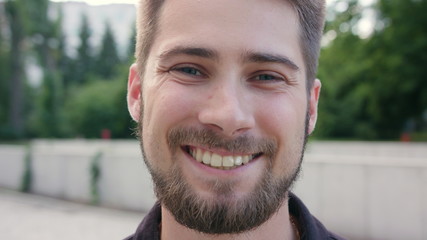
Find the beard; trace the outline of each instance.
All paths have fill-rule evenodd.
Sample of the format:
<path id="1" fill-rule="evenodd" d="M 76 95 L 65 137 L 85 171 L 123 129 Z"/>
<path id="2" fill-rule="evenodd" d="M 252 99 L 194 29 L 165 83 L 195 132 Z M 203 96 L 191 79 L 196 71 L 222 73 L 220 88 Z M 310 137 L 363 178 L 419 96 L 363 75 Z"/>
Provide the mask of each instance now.
<path id="1" fill-rule="evenodd" d="M 141 116 L 138 128 L 143 156 L 153 180 L 155 193 L 160 203 L 170 211 L 178 223 L 196 231 L 207 234 L 236 234 L 251 230 L 261 225 L 269 219 L 279 210 L 287 196 L 289 190 L 299 174 L 308 135 L 308 113 L 305 124 L 305 131 L 301 138 L 294 140 L 301 142 L 300 149 L 291 149 L 298 155 L 288 154 L 298 158 L 298 165 L 289 173 L 279 177 L 272 176 L 273 163 L 278 149 L 276 142 L 268 139 L 257 139 L 247 136 L 243 136 L 230 140 L 225 139 L 209 129 L 175 128 L 169 132 L 167 138 L 169 150 L 172 154 L 172 167 L 166 172 L 158 169 L 151 164 L 163 159 L 148 159 L 143 146 L 141 130 L 142 124 Z M 177 157 L 178 151 L 182 151 L 182 146 L 196 143 L 209 148 L 221 148 L 231 152 L 251 152 L 262 153 L 268 162 L 259 180 L 254 187 L 253 191 L 238 200 L 234 195 L 234 186 L 233 182 L 219 179 L 215 181 L 207 182 L 215 197 L 206 199 L 201 197 L 185 179 L 180 168 L 177 163 Z M 295 162 L 295 159 L 285 159 L 289 162 Z"/>

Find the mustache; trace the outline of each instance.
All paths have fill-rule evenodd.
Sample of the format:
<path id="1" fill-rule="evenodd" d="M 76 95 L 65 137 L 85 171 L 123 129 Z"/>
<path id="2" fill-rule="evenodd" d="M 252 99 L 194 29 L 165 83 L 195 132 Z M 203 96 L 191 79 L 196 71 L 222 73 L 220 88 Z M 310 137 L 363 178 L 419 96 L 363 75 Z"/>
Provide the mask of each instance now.
<path id="1" fill-rule="evenodd" d="M 225 138 L 216 132 L 210 129 L 184 128 L 173 128 L 168 132 L 167 139 L 169 148 L 173 150 L 185 145 L 200 145 L 209 148 L 220 148 L 230 152 L 239 153 L 255 153 L 253 154 L 261 153 L 270 158 L 274 158 L 278 148 L 275 140 L 263 138 L 258 138 L 245 134 L 239 136 L 233 139 Z"/>

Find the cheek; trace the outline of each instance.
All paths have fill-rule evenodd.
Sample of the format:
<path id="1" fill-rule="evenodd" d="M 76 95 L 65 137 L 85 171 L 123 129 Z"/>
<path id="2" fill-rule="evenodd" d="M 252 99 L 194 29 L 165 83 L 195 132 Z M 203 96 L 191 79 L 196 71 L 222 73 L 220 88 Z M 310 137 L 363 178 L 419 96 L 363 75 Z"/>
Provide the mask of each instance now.
<path id="1" fill-rule="evenodd" d="M 173 125 L 173 119 L 179 118 L 179 112 L 173 109 L 179 108 L 179 101 L 171 101 L 171 97 L 166 94 L 160 94 L 160 92 L 152 91 L 147 91 L 147 94 L 144 100 L 144 108 L 142 130 L 142 136 L 145 154 L 153 167 L 157 169 L 161 169 L 163 171 L 167 171 L 170 167 L 172 163 L 172 156 L 167 144 L 167 133 L 169 129 L 169 126 Z"/>
<path id="2" fill-rule="evenodd" d="M 197 97 L 191 95 L 191 91 L 186 91 L 185 87 L 180 87 L 179 84 L 166 83 L 156 89 L 156 88 L 147 91 L 147 96 L 145 103 L 144 119 L 146 126 L 150 129 L 161 127 L 164 131 L 164 128 L 168 128 L 168 123 L 175 125 L 180 120 L 189 116 L 194 107 Z"/>
<path id="3" fill-rule="evenodd" d="M 145 143 L 150 144 L 146 149 L 151 148 L 156 148 L 157 151 L 168 152 L 167 147 L 167 133 L 173 128 L 181 126 L 187 122 L 194 116 L 195 106 L 197 103 L 197 96 L 191 95 L 195 91 L 190 91 L 184 87 L 172 82 L 167 82 L 157 87 L 148 88 L 145 92 L 144 105 L 143 127 L 142 134 Z"/>
<path id="4" fill-rule="evenodd" d="M 273 164 L 273 173 L 277 176 L 290 173 L 298 166 L 300 159 L 304 142 L 307 102 L 302 98 L 284 98 L 280 99 L 272 100 L 268 103 L 261 104 L 258 113 L 259 113 L 258 122 L 266 135 L 276 139 L 278 146 L 278 152 L 275 160 Z"/>
<path id="5" fill-rule="evenodd" d="M 275 136 L 278 143 L 282 141 L 287 141 L 287 138 L 294 138 L 295 133 L 299 133 L 301 126 L 305 125 L 307 107 L 307 103 L 305 99 L 300 97 L 294 97 L 284 95 L 280 96 L 273 96 L 269 98 L 265 98 L 261 101 L 257 101 L 257 122 L 261 129 L 269 136 Z"/>

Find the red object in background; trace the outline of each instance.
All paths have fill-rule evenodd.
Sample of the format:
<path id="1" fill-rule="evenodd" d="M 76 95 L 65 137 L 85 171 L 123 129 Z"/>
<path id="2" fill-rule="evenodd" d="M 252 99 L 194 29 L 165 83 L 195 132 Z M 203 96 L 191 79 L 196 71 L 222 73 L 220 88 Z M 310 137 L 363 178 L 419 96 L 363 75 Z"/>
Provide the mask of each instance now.
<path id="1" fill-rule="evenodd" d="M 111 131 L 108 129 L 102 129 L 101 134 L 101 138 L 104 139 L 111 139 Z"/>
<path id="2" fill-rule="evenodd" d="M 405 132 L 401 134 L 400 141 L 403 142 L 410 142 L 411 140 L 410 134 L 406 132 Z"/>

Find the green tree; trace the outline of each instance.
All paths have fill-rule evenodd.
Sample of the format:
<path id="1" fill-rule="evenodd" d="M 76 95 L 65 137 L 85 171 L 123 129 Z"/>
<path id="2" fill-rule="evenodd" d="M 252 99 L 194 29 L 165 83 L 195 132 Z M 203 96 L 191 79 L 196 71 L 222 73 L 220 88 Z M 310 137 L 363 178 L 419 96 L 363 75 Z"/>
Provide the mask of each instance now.
<path id="1" fill-rule="evenodd" d="M 366 39 L 361 39 L 356 29 L 359 20 L 364 9 L 354 0 L 338 1 L 334 4 L 347 4 L 348 8 L 344 11 L 332 11 L 335 19 L 327 24 L 325 37 L 337 35 L 321 52 L 319 75 L 323 82 L 321 102 L 319 108 L 319 124 L 316 131 L 318 136 L 329 137 L 372 139 L 397 139 L 404 129 L 408 122 L 421 122 L 423 112 L 427 110 L 427 81 L 425 81 L 427 60 L 427 32 L 424 28 L 427 24 L 427 17 L 424 13 L 427 9 L 427 1 L 397 1 L 381 0 L 373 7 L 378 14 L 376 29 L 372 35 Z"/>
<path id="2" fill-rule="evenodd" d="M 31 116 L 29 124 L 33 135 L 39 137 L 48 138 L 59 137 L 63 136 L 63 126 L 62 95 L 63 93 L 61 92 L 62 86 L 58 85 L 62 82 L 57 80 L 61 78 L 53 73 L 48 73 L 44 78 L 43 83 L 39 90 L 36 100 L 34 108 L 35 110 Z"/>
<path id="3" fill-rule="evenodd" d="M 132 31 L 131 35 L 129 39 L 127 54 L 127 60 L 130 62 L 134 62 L 135 60 L 136 41 L 136 27 L 134 23 L 133 23 L 131 27 Z"/>
<path id="4" fill-rule="evenodd" d="M 9 86 L 8 82 L 9 76 L 9 68 L 8 64 L 9 56 L 9 47 L 7 43 L 7 40 L 3 34 L 7 27 L 6 23 L 4 5 L 0 3 L 0 137 L 6 136 L 8 121 L 9 95 Z"/>
<path id="5" fill-rule="evenodd" d="M 63 60 L 66 59 L 65 50 L 64 35 L 62 31 L 62 25 L 61 10 L 58 10 L 58 17 L 55 19 L 49 19 L 49 1 L 44 0 L 31 1 L 29 12 L 29 16 L 31 20 L 31 32 L 32 45 L 40 67 L 43 71 L 43 76 L 42 83 L 35 96 L 33 111 L 28 124 L 32 133 L 42 137 L 59 137 L 63 134 L 61 132 L 62 124 L 62 107 L 64 91 L 62 82 L 63 78 L 61 70 L 58 68 Z"/>
<path id="6" fill-rule="evenodd" d="M 379 22 L 380 28 L 370 40 L 367 47 L 367 56 L 371 61 L 370 79 L 372 80 L 373 95 L 371 97 L 368 111 L 373 120 L 374 127 L 379 130 L 379 135 L 384 138 L 393 138 L 398 136 L 404 129 L 405 124 L 412 119 L 419 122 L 421 121 L 423 112 L 427 111 L 427 82 L 425 78 L 427 75 L 427 33 L 426 29 L 427 23 L 427 1 L 390 1 L 382 0 L 377 3 L 380 14 Z"/>
<path id="7" fill-rule="evenodd" d="M 58 41 L 55 35 L 57 30 L 55 27 L 55 23 L 48 18 L 49 14 L 49 0 L 24 0 L 26 5 L 25 9 L 28 17 L 30 21 L 29 28 L 29 35 L 33 49 L 36 53 L 39 60 L 40 65 L 44 71 L 51 71 L 56 68 L 56 64 L 53 53 L 53 50 L 58 47 Z"/>
<path id="8" fill-rule="evenodd" d="M 81 17 L 81 23 L 79 33 L 80 42 L 77 51 L 77 58 L 75 62 L 75 81 L 79 84 L 83 84 L 87 82 L 91 71 L 93 66 L 93 52 L 92 47 L 90 41 L 92 33 L 89 22 L 87 17 L 84 13 Z"/>
<path id="9" fill-rule="evenodd" d="M 54 21 L 54 25 L 55 31 L 54 35 L 58 42 L 56 50 L 54 53 L 55 57 L 56 65 L 62 79 L 62 84 L 64 88 L 62 92 L 67 93 L 67 89 L 71 84 L 72 81 L 73 83 L 74 77 L 73 61 L 67 54 L 66 37 L 62 27 L 63 23 L 63 10 L 60 5 L 58 8 L 58 18 Z"/>
<path id="10" fill-rule="evenodd" d="M 9 73 L 9 80 L 7 84 L 9 91 L 9 111 L 8 126 L 10 126 L 10 135 L 14 137 L 22 137 L 24 134 L 24 93 L 25 89 L 24 58 L 24 44 L 26 35 L 27 23 L 26 15 L 24 5 L 25 7 L 25 1 L 21 0 L 9 0 L 5 2 L 5 10 L 9 26 L 9 31 L 11 35 L 10 40 L 10 52 L 8 61 Z"/>
<path id="11" fill-rule="evenodd" d="M 89 138 L 100 138 L 102 129 L 109 129 L 113 138 L 130 138 L 132 131 L 132 122 L 127 110 L 126 99 L 126 74 L 120 74 L 121 77 L 114 78 L 109 81 L 102 79 L 95 79 L 84 85 L 77 87 L 65 105 L 65 111 L 69 129 L 71 136 L 79 136 Z"/>
<path id="12" fill-rule="evenodd" d="M 361 16 L 362 9 L 358 2 L 353 0 L 335 2 L 328 10 L 328 15 L 333 16 L 332 21 L 327 21 L 325 29 L 325 40 L 330 36 L 337 36 L 330 40 L 331 42 L 321 50 L 321 54 L 319 68 L 319 77 L 322 81 L 322 95 L 319 105 L 319 117 L 318 126 L 315 132 L 316 136 L 332 138 L 375 138 L 375 134 L 370 127 L 370 122 L 365 112 L 369 90 L 369 83 L 364 75 L 369 69 L 365 60 L 365 41 L 361 39 L 354 30 Z"/>
<path id="13" fill-rule="evenodd" d="M 96 65 L 97 74 L 103 78 L 106 79 L 112 78 L 116 73 L 117 67 L 121 62 L 118 54 L 117 49 L 115 38 L 110 25 L 107 21 L 105 27 L 105 31 L 102 40 L 101 44 L 101 48 L 97 56 Z"/>

